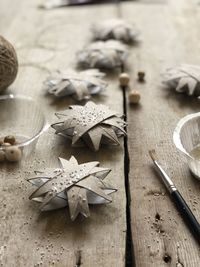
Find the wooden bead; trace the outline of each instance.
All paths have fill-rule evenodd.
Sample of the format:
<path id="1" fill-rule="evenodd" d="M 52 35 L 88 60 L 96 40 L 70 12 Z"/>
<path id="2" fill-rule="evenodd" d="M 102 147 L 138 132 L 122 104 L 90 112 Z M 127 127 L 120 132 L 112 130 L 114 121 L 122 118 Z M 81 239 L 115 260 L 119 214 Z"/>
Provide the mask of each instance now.
<path id="1" fill-rule="evenodd" d="M 6 147 L 11 146 L 11 145 L 12 144 L 8 143 L 3 142 L 2 147 Z"/>
<path id="2" fill-rule="evenodd" d="M 2 150 L 0 150 L 0 162 L 6 161 L 5 160 L 5 152 Z"/>
<path id="3" fill-rule="evenodd" d="M 139 71 L 138 74 L 138 79 L 140 82 L 144 82 L 145 76 L 145 72 L 143 71 Z"/>
<path id="4" fill-rule="evenodd" d="M 14 145 L 16 141 L 14 136 L 10 135 L 6 136 L 4 139 L 4 143 L 8 143 L 12 145 Z"/>
<path id="5" fill-rule="evenodd" d="M 130 80 L 130 76 L 126 73 L 121 73 L 119 76 L 119 81 L 121 86 L 127 86 L 128 85 Z"/>
<path id="6" fill-rule="evenodd" d="M 15 146 L 10 146 L 12 147 L 7 147 L 5 150 L 5 156 L 7 160 L 12 162 L 16 162 L 20 161 L 22 156 L 22 152 L 21 149 Z"/>
<path id="7" fill-rule="evenodd" d="M 135 104 L 139 103 L 141 97 L 139 92 L 135 90 L 132 90 L 129 94 L 129 103 L 131 104 Z"/>

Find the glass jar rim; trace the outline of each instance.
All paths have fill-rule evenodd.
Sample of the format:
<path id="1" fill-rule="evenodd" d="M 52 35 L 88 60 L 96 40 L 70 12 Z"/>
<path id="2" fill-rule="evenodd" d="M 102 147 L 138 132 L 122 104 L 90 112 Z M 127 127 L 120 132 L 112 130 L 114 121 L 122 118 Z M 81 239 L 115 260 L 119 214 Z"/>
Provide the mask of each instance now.
<path id="1" fill-rule="evenodd" d="M 27 139 L 26 141 L 22 142 L 19 143 L 15 145 L 11 145 L 11 147 L 14 146 L 20 147 L 24 147 L 30 144 L 35 140 L 41 136 L 50 126 L 50 125 L 47 121 L 47 120 L 43 111 L 32 97 L 24 95 L 19 94 L 13 95 L 15 94 L 9 94 L 5 95 L 0 95 L 0 101 L 9 100 L 19 99 L 32 102 L 41 112 L 44 120 L 43 125 L 39 131 L 33 136 Z M 1 151 L 4 148 L 0 148 Z"/>

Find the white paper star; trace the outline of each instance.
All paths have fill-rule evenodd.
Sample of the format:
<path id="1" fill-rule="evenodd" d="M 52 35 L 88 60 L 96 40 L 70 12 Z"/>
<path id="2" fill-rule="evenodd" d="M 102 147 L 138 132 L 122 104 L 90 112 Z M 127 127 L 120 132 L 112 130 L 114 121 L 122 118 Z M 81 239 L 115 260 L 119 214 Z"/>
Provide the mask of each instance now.
<path id="1" fill-rule="evenodd" d="M 74 96 L 76 100 L 80 101 L 84 99 L 88 99 L 92 96 L 90 95 L 95 95 L 101 93 L 107 86 L 106 81 L 105 83 L 102 79 L 105 75 L 105 74 L 96 69 L 92 69 L 84 71 L 78 72 L 71 70 L 69 70 L 60 72 L 56 72 L 54 73 L 49 77 L 47 79 L 44 83 L 45 85 L 45 90 L 47 90 L 49 94 L 51 94 L 55 96 L 56 97 Z"/>
<path id="2" fill-rule="evenodd" d="M 40 209 L 43 211 L 56 209 L 64 207 L 68 205 L 69 207 L 71 219 L 75 220 L 79 213 L 86 217 L 90 216 L 89 209 L 89 204 L 99 204 L 110 203 L 112 199 L 109 195 L 117 190 L 106 184 L 103 180 L 108 174 L 111 170 L 107 168 L 102 168 L 98 167 L 100 162 L 89 162 L 81 164 L 78 164 L 77 160 L 72 156 L 69 161 L 62 158 L 59 158 L 61 164 L 61 168 L 57 169 L 48 169 L 44 171 L 36 172 L 36 176 L 27 180 L 38 188 L 31 194 L 30 199 L 41 203 Z"/>
<path id="3" fill-rule="evenodd" d="M 104 42 L 102 41 L 98 41 L 91 44 L 89 46 L 82 50 L 77 53 L 77 57 L 78 65 L 83 68 L 90 68 L 109 69 L 113 69 L 117 67 L 121 67 L 124 63 L 127 55 L 127 50 L 126 46 L 118 41 L 114 40 L 109 40 Z"/>
<path id="4" fill-rule="evenodd" d="M 173 68 L 168 69 L 164 75 L 163 76 L 164 78 L 163 83 L 170 87 L 175 88 L 176 91 L 182 93 L 186 93 L 189 95 L 194 95 L 199 96 L 200 94 L 200 66 L 192 65 L 186 65 L 184 64 L 179 67 Z"/>
<path id="5" fill-rule="evenodd" d="M 126 43 L 130 43 L 135 42 L 139 33 L 132 25 L 125 21 L 120 19 L 110 19 L 102 22 L 98 22 L 93 25 L 92 30 L 93 35 L 95 40 L 101 40 L 106 41 L 104 40 L 115 39 Z"/>
<path id="6" fill-rule="evenodd" d="M 56 131 L 56 134 L 58 134 L 72 139 L 72 146 L 79 146 L 85 144 L 95 151 L 99 150 L 101 143 L 106 144 L 119 145 L 118 137 L 126 134 L 124 130 L 125 123 L 117 113 L 117 112 L 110 110 L 107 106 L 103 105 L 97 105 L 90 101 L 84 106 L 75 105 L 66 110 L 62 112 L 56 113 L 57 117 L 59 118 L 58 122 L 51 125 Z"/>

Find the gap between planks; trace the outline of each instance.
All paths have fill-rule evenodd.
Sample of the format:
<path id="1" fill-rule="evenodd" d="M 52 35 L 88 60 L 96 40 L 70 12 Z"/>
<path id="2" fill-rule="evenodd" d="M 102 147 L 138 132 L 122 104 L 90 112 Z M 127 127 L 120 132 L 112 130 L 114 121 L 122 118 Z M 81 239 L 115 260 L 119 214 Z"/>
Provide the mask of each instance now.
<path id="1" fill-rule="evenodd" d="M 131 210 L 130 212 L 131 197 L 129 179 L 129 173 L 130 163 L 128 147 L 128 135 L 127 135 L 125 136 L 124 137 L 124 172 L 126 201 L 126 225 L 127 229 L 126 234 L 126 246 L 125 251 L 126 255 L 125 264 L 126 267 L 131 267 L 136 266 L 135 263 L 132 234 L 131 225 Z M 127 124 L 127 98 L 126 96 L 127 88 L 123 86 L 121 88 L 122 92 L 123 108 L 124 119 Z M 119 19 L 123 19 L 121 6 L 121 2 L 120 0 L 116 0 L 116 7 L 117 15 L 116 15 Z M 125 66 L 122 65 L 121 68 L 120 73 L 125 72 Z M 127 126 L 125 126 L 125 130 L 127 133 Z"/>

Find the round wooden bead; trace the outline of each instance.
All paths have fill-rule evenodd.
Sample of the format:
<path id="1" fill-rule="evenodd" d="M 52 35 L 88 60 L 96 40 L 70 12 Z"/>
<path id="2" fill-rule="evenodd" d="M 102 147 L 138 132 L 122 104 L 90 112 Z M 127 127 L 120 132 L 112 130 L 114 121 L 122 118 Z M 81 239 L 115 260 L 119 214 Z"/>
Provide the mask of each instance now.
<path id="1" fill-rule="evenodd" d="M 139 102 L 141 97 L 139 92 L 135 90 L 132 90 L 129 94 L 129 103 L 134 104 L 140 103 Z"/>
<path id="2" fill-rule="evenodd" d="M 12 145 L 14 145 L 16 141 L 14 136 L 10 135 L 6 136 L 4 139 L 4 143 L 8 143 Z"/>
<path id="3" fill-rule="evenodd" d="M 0 150 L 0 162 L 3 162 L 5 159 L 5 152 L 2 150 Z"/>
<path id="4" fill-rule="evenodd" d="M 11 146 L 11 144 L 6 142 L 7 143 L 3 142 L 2 147 L 6 147 Z"/>
<path id="5" fill-rule="evenodd" d="M 12 147 L 7 147 L 5 150 L 5 156 L 7 160 L 12 162 L 16 162 L 20 161 L 22 156 L 22 152 L 21 149 L 15 146 L 10 146 Z"/>
<path id="6" fill-rule="evenodd" d="M 138 74 L 138 79 L 140 82 L 144 82 L 145 76 L 145 72 L 143 71 L 139 71 Z"/>
<path id="7" fill-rule="evenodd" d="M 121 73 L 119 76 L 119 81 L 121 86 L 127 86 L 129 84 L 130 78 L 129 74 L 125 73 Z"/>

